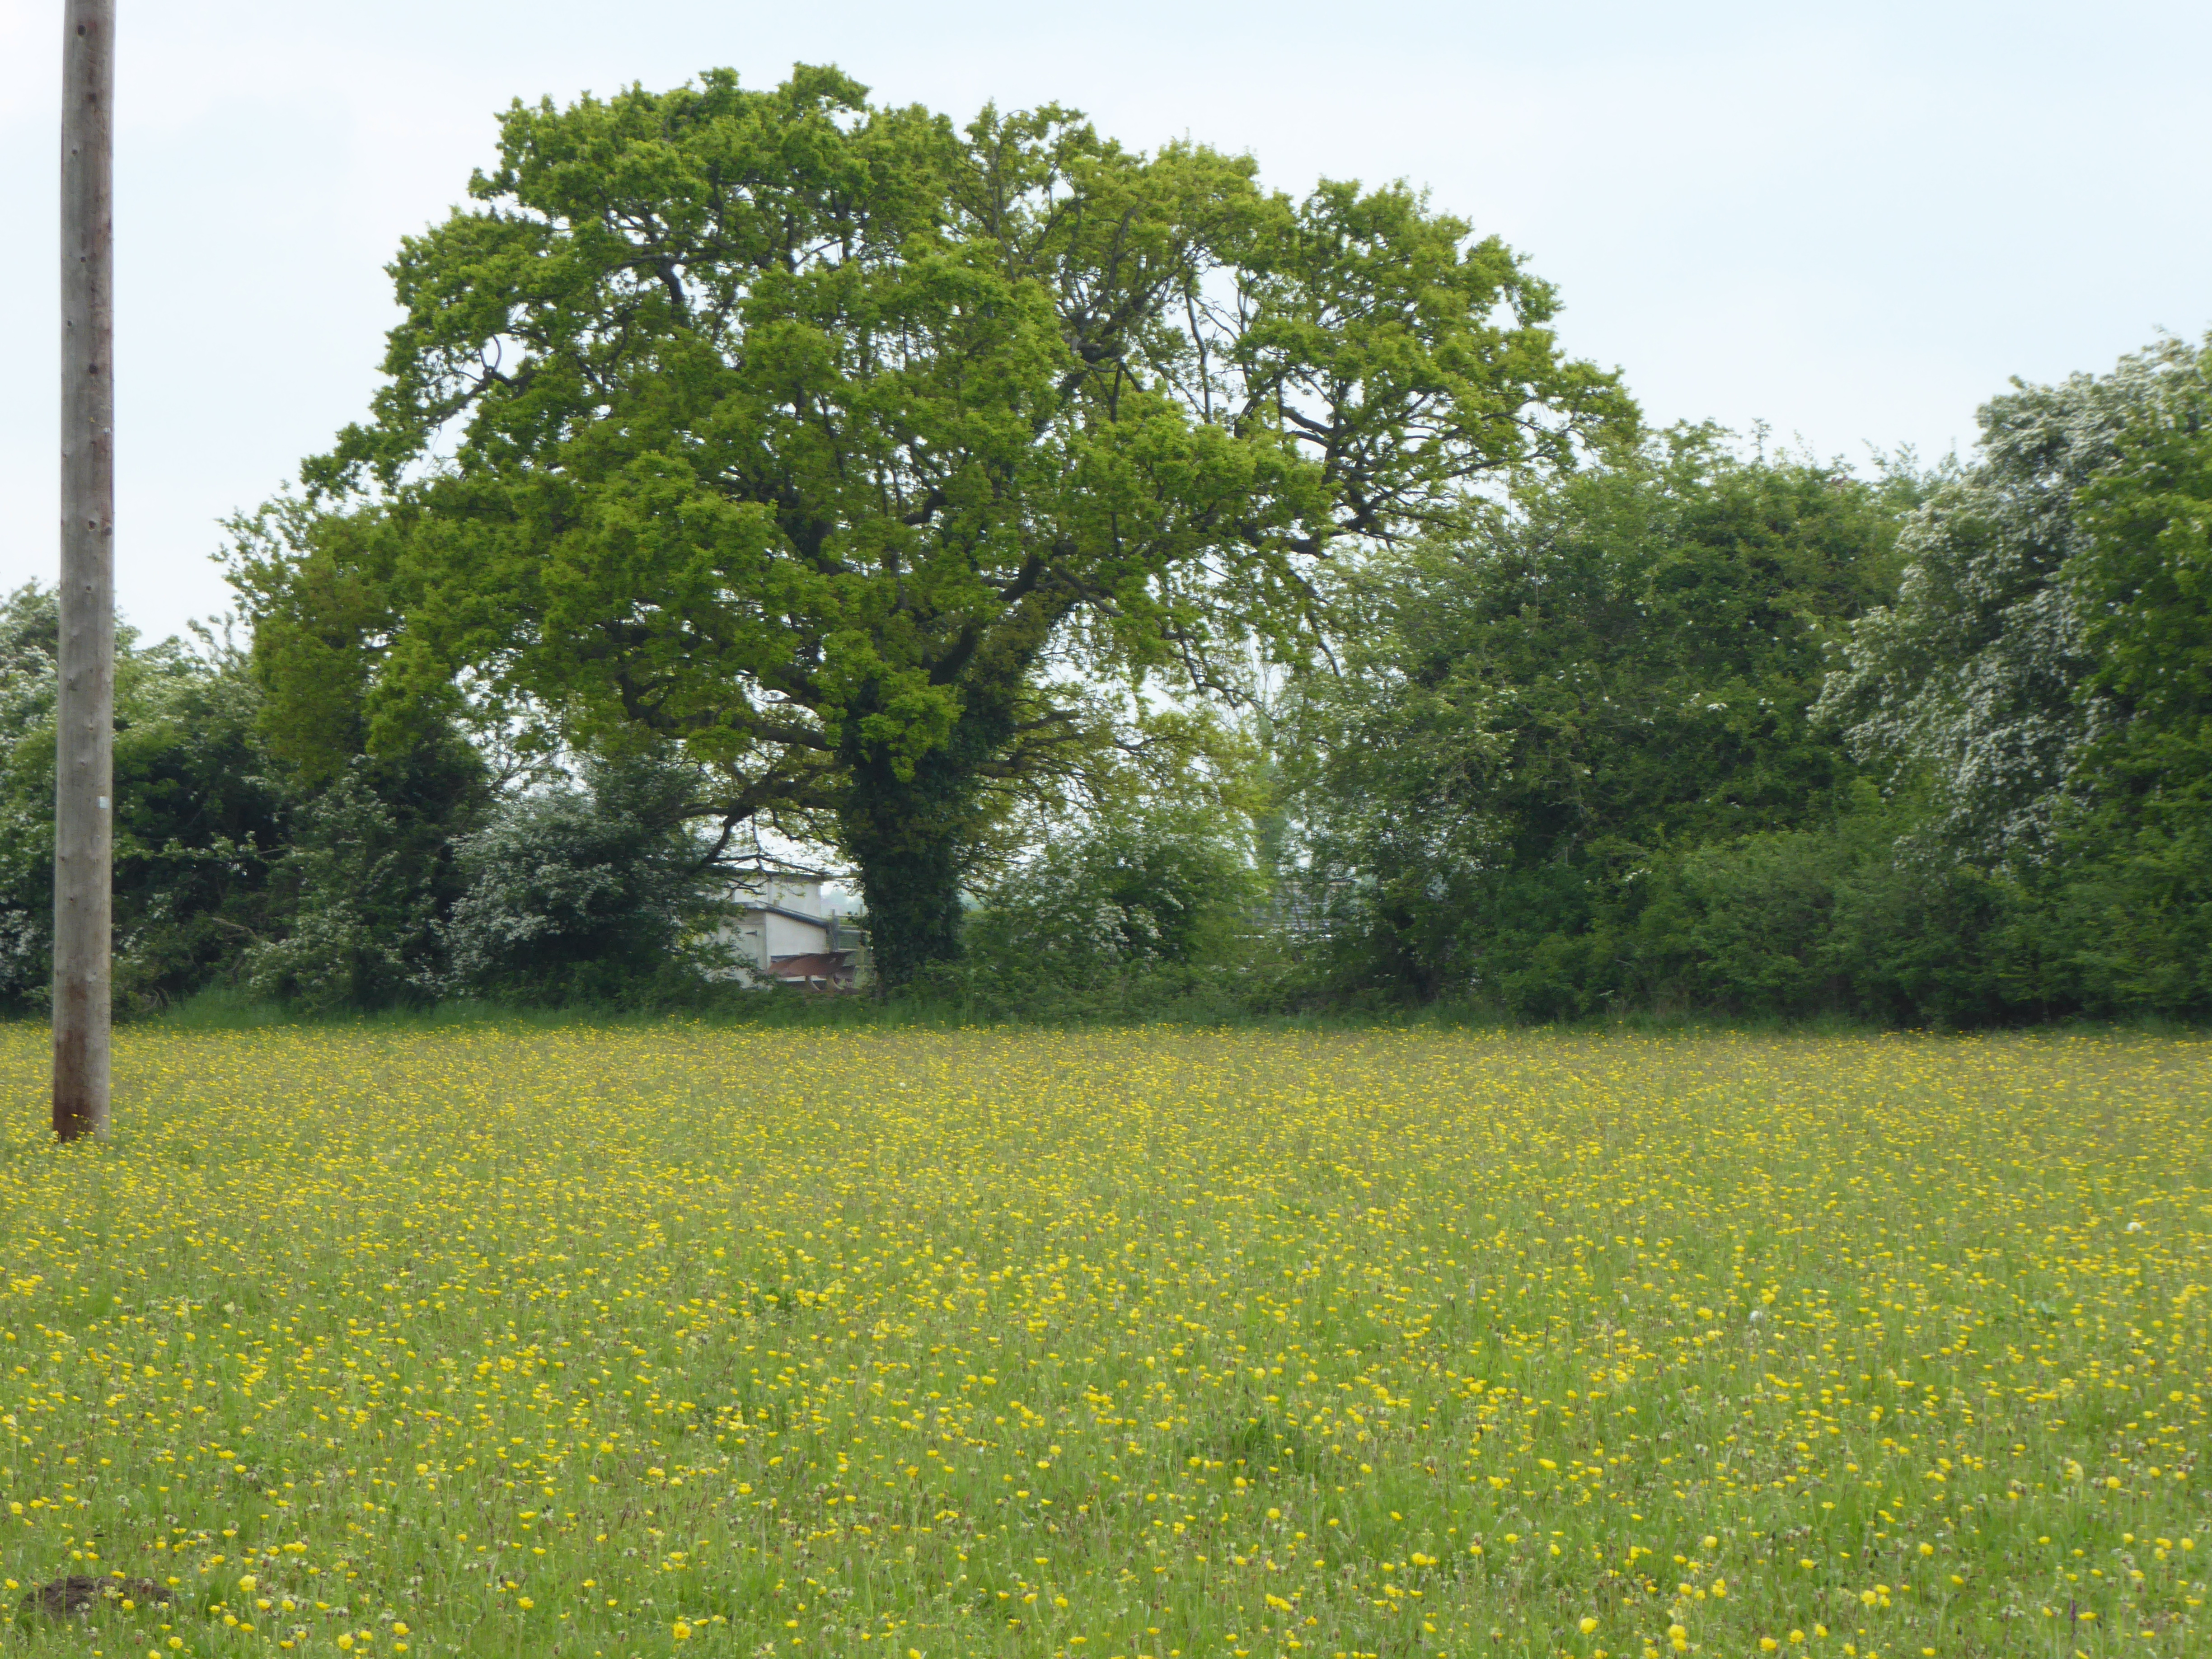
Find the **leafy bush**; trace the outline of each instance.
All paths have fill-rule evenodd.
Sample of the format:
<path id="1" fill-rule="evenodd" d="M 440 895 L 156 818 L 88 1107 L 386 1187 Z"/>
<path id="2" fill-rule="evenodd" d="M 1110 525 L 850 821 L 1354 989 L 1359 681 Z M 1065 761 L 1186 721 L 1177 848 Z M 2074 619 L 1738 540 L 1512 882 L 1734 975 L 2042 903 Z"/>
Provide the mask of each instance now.
<path id="1" fill-rule="evenodd" d="M 273 928 L 270 866 L 288 834 L 289 795 L 257 738 L 258 693 L 240 657 L 210 640 L 199 653 L 173 640 L 143 648 L 126 628 L 117 637 L 113 801 L 116 1005 L 123 1010 L 170 1004 L 231 972 L 244 951 Z M 29 584 L 0 601 L 0 1006 L 26 1010 L 46 1006 L 51 971 L 55 668 L 59 632 L 54 593 Z"/>
<path id="2" fill-rule="evenodd" d="M 1811 720 L 1830 644 L 1849 623 L 1892 591 L 1898 511 L 1912 493 L 1909 480 L 1864 483 L 1829 466 L 1735 459 L 1711 431 L 1692 428 L 1586 473 L 1530 489 L 1516 507 L 1381 562 L 1352 585 L 1358 617 L 1342 675 L 1310 683 L 1301 712 L 1309 741 L 1300 805 L 1316 908 L 1326 915 L 1326 969 L 1339 987 L 1386 986 L 1418 998 L 1468 995 L 1525 1018 L 1577 1018 L 1637 996 L 1637 919 L 1666 872 L 1690 849 L 1826 821 L 1848 797 L 1856 769 L 1848 752 Z"/>
<path id="3" fill-rule="evenodd" d="M 505 804 L 484 828 L 458 842 L 458 862 L 466 888 L 441 929 L 447 953 L 445 988 L 492 999 L 527 1003 L 636 1003 L 700 989 L 724 957 L 711 942 L 713 924 L 729 910 L 728 885 L 683 823 L 691 779 L 683 769 L 635 761 L 590 764 L 583 787 L 562 787 L 528 794 Z"/>
<path id="4" fill-rule="evenodd" d="M 1241 848 L 1220 828 L 1180 817 L 1123 815 L 1103 817 L 1049 843 L 984 889 L 963 933 L 963 960 L 933 969 L 918 988 L 924 997 L 953 997 L 993 1017 L 1139 1018 L 1201 1004 L 1224 1013 L 1238 1005 L 1255 971 L 1260 884 Z"/>
<path id="5" fill-rule="evenodd" d="M 1635 934 L 1634 981 L 1646 1006 L 1794 1019 L 1837 1013 L 1905 1025 L 1967 1026 L 2022 1020 L 2053 1012 L 2044 959 L 2046 931 L 2037 892 L 2009 877 L 1929 853 L 1906 832 L 1923 819 L 1922 803 L 1891 804 L 1866 791 L 1857 811 L 1813 829 L 1765 834 L 1691 852 L 1658 879 Z"/>
<path id="6" fill-rule="evenodd" d="M 472 748 L 448 731 L 396 760 L 358 757 L 296 812 L 294 840 L 274 872 L 285 924 L 282 933 L 247 951 L 243 969 L 251 989 L 307 1014 L 374 1009 L 432 1000 L 447 977 L 442 921 L 464 892 L 455 842 L 483 821 L 490 794 L 483 762 Z"/>

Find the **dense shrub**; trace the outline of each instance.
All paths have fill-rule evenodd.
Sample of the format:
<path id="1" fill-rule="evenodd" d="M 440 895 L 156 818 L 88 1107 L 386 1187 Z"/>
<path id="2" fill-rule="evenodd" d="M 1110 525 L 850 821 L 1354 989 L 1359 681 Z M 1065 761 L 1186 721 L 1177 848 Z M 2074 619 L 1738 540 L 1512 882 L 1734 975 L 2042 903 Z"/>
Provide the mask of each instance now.
<path id="1" fill-rule="evenodd" d="M 289 830 L 289 798 L 257 738 L 258 695 L 239 656 L 210 638 L 197 653 L 173 641 L 145 648 L 126 628 L 118 634 L 114 758 L 114 991 L 124 1010 L 170 1003 L 224 975 L 243 951 L 276 926 L 270 876 Z M 51 973 L 55 658 L 59 630 L 52 590 L 27 585 L 0 602 L 0 1007 L 43 1008 Z"/>
<path id="2" fill-rule="evenodd" d="M 1327 915 L 1328 973 L 1338 985 L 1395 985 L 1411 996 L 1472 996 L 1525 1018 L 1581 1017 L 1638 997 L 1637 920 L 1663 875 L 1692 849 L 1826 821 L 1848 800 L 1857 771 L 1849 753 L 1811 719 L 1831 645 L 1850 622 L 1893 591 L 1898 511 L 1911 497 L 1910 482 L 1864 483 L 1829 466 L 1737 460 L 1708 431 L 1694 430 L 1525 495 L 1516 508 L 1381 562 L 1358 580 L 1345 673 L 1310 683 L 1302 715 L 1311 752 L 1300 799 L 1312 906 Z"/>
<path id="3" fill-rule="evenodd" d="M 933 969 L 916 989 L 923 998 L 952 998 L 981 1013 L 996 1017 L 1143 1018 L 1172 1012 L 1224 1013 L 1248 1004 L 1261 968 L 1261 889 L 1245 850 L 1227 827 L 1182 816 L 1108 815 L 1060 834 L 983 889 L 966 920 L 961 960 Z"/>
<path id="4" fill-rule="evenodd" d="M 712 942 L 713 927 L 729 908 L 729 884 L 684 823 L 690 777 L 681 769 L 630 761 L 587 764 L 582 783 L 532 793 L 504 803 L 485 827 L 458 842 L 458 865 L 466 886 L 441 929 L 447 955 L 444 987 L 464 994 L 516 1002 L 626 1004 L 697 993 L 723 959 Z"/>
<path id="5" fill-rule="evenodd" d="M 1633 945 L 1640 1004 L 1651 1007 L 1794 1019 L 1835 1013 L 1910 1025 L 1972 1025 L 2037 1018 L 2051 1012 L 2049 982 L 2041 965 L 2038 895 L 2008 875 L 1929 854 L 1907 833 L 1918 813 L 1874 799 L 1827 823 L 1693 850 L 1665 873 L 1641 917 Z"/>

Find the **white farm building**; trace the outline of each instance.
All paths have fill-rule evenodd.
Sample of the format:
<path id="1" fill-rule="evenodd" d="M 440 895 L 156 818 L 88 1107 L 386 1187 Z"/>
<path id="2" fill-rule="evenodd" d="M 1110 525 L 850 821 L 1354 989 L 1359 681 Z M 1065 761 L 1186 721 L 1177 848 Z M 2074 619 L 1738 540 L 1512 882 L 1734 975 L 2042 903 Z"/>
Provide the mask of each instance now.
<path id="1" fill-rule="evenodd" d="M 776 865 L 747 872 L 737 880 L 738 913 L 723 924 L 717 939 L 734 957 L 736 975 L 756 982 L 779 982 L 812 991 L 841 992 L 858 989 L 866 978 L 865 939 L 861 928 L 826 906 L 823 889 L 833 878 L 824 872 Z"/>

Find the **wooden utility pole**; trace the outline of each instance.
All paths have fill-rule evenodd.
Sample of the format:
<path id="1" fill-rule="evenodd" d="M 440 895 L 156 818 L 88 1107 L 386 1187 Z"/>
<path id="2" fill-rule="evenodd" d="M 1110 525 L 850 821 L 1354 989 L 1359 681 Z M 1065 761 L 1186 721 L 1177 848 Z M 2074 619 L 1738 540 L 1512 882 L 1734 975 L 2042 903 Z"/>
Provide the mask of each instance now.
<path id="1" fill-rule="evenodd" d="M 113 450 L 112 147 L 114 45 L 114 0 L 65 0 L 61 175 L 62 321 L 60 626 L 57 716 L 52 1121 L 62 1140 L 106 1133 L 109 1116 L 112 925 L 114 456 Z"/>

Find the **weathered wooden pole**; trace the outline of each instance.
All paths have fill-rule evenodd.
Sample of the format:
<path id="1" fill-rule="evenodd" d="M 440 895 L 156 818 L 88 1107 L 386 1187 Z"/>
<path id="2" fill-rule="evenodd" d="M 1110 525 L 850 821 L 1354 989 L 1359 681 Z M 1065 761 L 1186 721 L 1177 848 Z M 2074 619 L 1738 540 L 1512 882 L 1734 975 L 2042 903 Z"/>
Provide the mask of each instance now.
<path id="1" fill-rule="evenodd" d="M 114 0 L 65 0 L 62 137 L 62 356 L 60 625 L 57 715 L 52 1121 L 64 1141 L 106 1133 L 110 1099 L 113 634 L 113 450 L 112 147 L 114 42 Z"/>

